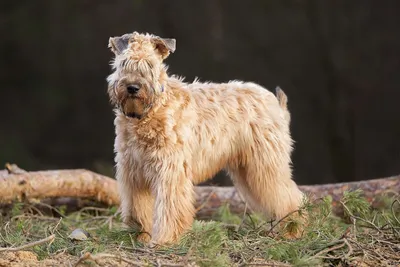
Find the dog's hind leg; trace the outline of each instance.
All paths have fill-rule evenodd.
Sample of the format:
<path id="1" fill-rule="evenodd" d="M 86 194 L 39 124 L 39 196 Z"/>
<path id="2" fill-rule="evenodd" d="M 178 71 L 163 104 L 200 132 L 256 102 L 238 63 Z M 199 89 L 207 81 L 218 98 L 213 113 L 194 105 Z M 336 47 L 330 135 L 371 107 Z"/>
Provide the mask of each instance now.
<path id="1" fill-rule="evenodd" d="M 232 166 L 227 169 L 232 179 L 234 184 L 250 207 L 252 209 L 274 219 L 279 220 L 296 211 L 302 206 L 303 194 L 299 189 L 295 182 L 291 178 L 291 170 L 288 162 L 281 158 L 273 158 L 273 153 L 263 153 L 259 151 L 246 158 L 250 159 L 241 166 Z M 298 236 L 299 233 L 293 233 L 293 236 Z"/>
<path id="2" fill-rule="evenodd" d="M 230 177 L 236 189 L 239 193 L 250 209 L 251 211 L 258 212 L 263 212 L 265 215 L 265 211 L 262 209 L 260 209 L 259 201 L 256 199 L 251 190 L 247 182 L 246 175 L 246 170 L 242 167 L 230 167 L 225 169 L 228 174 Z"/>
<path id="3" fill-rule="evenodd" d="M 266 215 L 279 219 L 296 210 L 301 206 L 303 195 L 293 180 L 272 175 L 270 176 L 266 173 L 258 171 L 254 171 L 253 167 L 241 167 L 234 171 L 230 170 L 231 177 L 235 186 L 252 209 L 259 212 L 262 212 Z"/>

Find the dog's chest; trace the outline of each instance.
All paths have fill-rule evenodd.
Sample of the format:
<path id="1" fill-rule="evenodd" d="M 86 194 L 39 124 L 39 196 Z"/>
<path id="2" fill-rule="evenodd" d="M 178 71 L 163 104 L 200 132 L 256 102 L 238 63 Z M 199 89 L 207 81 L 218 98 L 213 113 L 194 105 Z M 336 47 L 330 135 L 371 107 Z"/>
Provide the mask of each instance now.
<path id="1" fill-rule="evenodd" d="M 127 154 L 127 156 L 131 162 L 135 162 L 138 165 L 140 165 L 141 161 L 143 161 L 143 154 L 136 146 L 132 146 L 128 149 Z"/>

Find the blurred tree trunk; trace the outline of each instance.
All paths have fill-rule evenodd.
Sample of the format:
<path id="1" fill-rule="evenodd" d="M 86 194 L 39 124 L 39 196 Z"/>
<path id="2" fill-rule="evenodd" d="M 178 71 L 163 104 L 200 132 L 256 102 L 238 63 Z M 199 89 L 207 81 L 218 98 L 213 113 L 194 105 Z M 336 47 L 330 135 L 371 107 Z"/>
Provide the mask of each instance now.
<path id="1" fill-rule="evenodd" d="M 306 11 L 309 24 L 317 44 L 317 51 L 320 61 L 320 65 L 325 75 L 325 85 L 328 100 L 325 107 L 326 129 L 326 138 L 329 144 L 332 168 L 335 179 L 335 182 L 348 181 L 354 180 L 355 176 L 355 154 L 354 107 L 352 104 L 353 100 L 351 92 L 352 88 L 348 87 L 336 67 L 334 62 L 337 55 L 335 52 L 335 46 L 343 33 L 340 32 L 349 30 L 338 25 L 338 16 L 334 11 L 343 9 L 337 8 L 338 2 L 323 2 L 317 0 L 315 1 L 307 1 L 308 5 Z"/>
<path id="2" fill-rule="evenodd" d="M 292 121 L 291 129 L 295 145 L 293 157 L 295 181 L 301 184 L 310 184 L 389 176 L 400 171 L 400 125 L 399 121 L 400 55 L 400 1 L 342 0 L 332 1 L 304 0 L 276 1 L 222 1 L 218 0 L 192 1 L 177 0 L 135 1 L 124 0 L 110 1 L 22 1 L 17 2 L 3 1 L 0 13 L 0 69 L 0 110 L 2 125 L 0 129 L 0 163 L 14 161 L 29 169 L 68 168 L 108 169 L 107 173 L 113 173 L 113 140 L 115 136 L 112 111 L 106 92 L 106 77 L 110 72 L 111 53 L 107 48 L 108 37 L 131 31 L 148 32 L 177 39 L 177 51 L 167 59 L 170 73 L 186 77 L 189 83 L 197 76 L 202 81 L 220 82 L 235 79 L 257 82 L 271 91 L 279 84 L 288 95 Z M 211 183 L 230 185 L 230 179 L 221 171 Z"/>

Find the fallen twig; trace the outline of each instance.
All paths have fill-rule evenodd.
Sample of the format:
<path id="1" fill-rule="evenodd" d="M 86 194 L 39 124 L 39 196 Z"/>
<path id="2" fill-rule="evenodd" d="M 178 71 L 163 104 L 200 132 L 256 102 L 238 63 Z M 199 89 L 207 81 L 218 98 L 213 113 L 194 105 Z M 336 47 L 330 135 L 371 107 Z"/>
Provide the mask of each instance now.
<path id="1" fill-rule="evenodd" d="M 321 255 L 326 254 L 330 252 L 334 251 L 343 247 L 347 245 L 346 244 L 343 240 L 341 240 L 340 239 L 341 243 L 335 246 L 329 247 L 317 253 L 312 257 L 315 258 L 321 257 Z"/>
<path id="2" fill-rule="evenodd" d="M 262 267 L 288 267 L 292 266 L 287 264 L 281 263 L 277 263 L 273 262 L 275 263 L 244 263 L 238 266 L 243 267 L 259 266 Z"/>
<path id="3" fill-rule="evenodd" d="M 157 263 L 157 267 L 180 267 L 187 266 L 181 263 L 176 263 L 178 264 L 172 263 L 162 263 L 161 259 L 157 259 L 156 261 Z"/>
<path id="4" fill-rule="evenodd" d="M 345 238 L 343 240 L 344 242 L 347 246 L 349 250 L 347 254 L 346 253 L 345 258 L 349 258 L 350 256 L 351 254 L 352 256 L 353 250 L 353 249 L 349 241 Z"/>
<path id="5" fill-rule="evenodd" d="M 86 260 L 91 260 L 97 263 L 98 265 L 98 261 L 102 259 L 109 258 L 119 260 L 127 263 L 132 265 L 133 266 L 145 266 L 145 264 L 122 257 L 121 256 L 104 253 L 100 253 L 95 255 L 93 255 L 87 251 L 83 256 L 81 256 L 74 266 L 75 267 L 82 263 Z"/>
<path id="6" fill-rule="evenodd" d="M 17 247 L 12 247 L 0 248 L 0 252 L 3 252 L 8 251 L 6 252 L 13 251 L 17 251 L 24 250 L 24 249 L 32 247 L 43 244 L 44 243 L 51 242 L 55 239 L 55 235 L 53 234 L 43 239 L 33 242 Z"/>

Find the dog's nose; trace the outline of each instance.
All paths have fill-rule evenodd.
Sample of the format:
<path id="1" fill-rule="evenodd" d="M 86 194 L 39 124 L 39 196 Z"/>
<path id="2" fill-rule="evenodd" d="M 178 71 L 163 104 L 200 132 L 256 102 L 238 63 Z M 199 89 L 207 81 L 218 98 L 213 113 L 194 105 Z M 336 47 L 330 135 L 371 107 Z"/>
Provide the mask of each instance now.
<path id="1" fill-rule="evenodd" d="M 136 85 L 128 85 L 127 88 L 127 92 L 130 94 L 134 94 L 138 92 L 140 88 Z"/>

